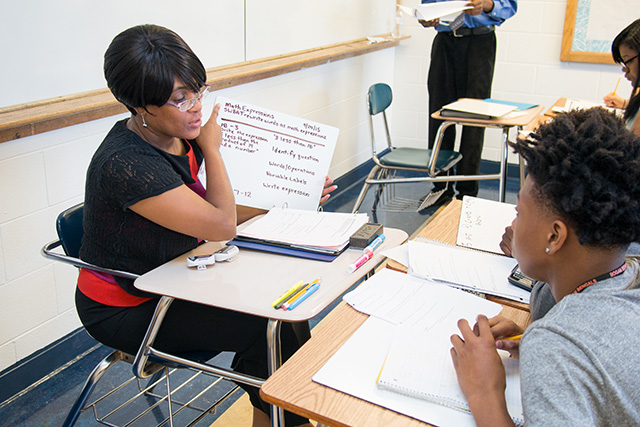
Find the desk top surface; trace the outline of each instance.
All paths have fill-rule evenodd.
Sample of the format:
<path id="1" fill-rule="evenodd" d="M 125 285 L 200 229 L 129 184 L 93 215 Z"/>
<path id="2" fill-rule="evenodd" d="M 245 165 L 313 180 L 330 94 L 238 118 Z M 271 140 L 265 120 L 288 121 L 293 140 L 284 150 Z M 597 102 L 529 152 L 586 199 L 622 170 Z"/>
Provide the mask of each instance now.
<path id="1" fill-rule="evenodd" d="M 385 228 L 385 240 L 375 252 L 373 257 L 353 273 L 347 273 L 347 267 L 363 254 L 361 249 L 347 249 L 332 262 L 317 261 L 257 251 L 242 249 L 232 262 L 219 262 L 202 271 L 187 267 L 186 260 L 187 256 L 213 253 L 222 246 L 224 242 L 209 242 L 143 275 L 134 282 L 137 289 L 157 294 L 242 312 L 272 319 L 297 322 L 307 320 L 315 316 L 384 259 L 380 252 L 406 242 L 407 233 L 399 229 Z M 303 303 L 291 311 L 277 310 L 270 306 L 275 300 L 298 281 L 310 282 L 318 278 L 323 279 L 320 288 Z"/>
<path id="2" fill-rule="evenodd" d="M 463 124 L 475 125 L 489 127 L 497 127 L 504 128 L 518 126 L 524 127 L 537 118 L 544 110 L 544 106 L 538 105 L 522 112 L 523 113 L 515 117 L 503 118 L 496 118 L 487 120 L 485 119 L 475 119 L 452 117 L 442 117 L 439 110 L 432 114 L 432 118 L 448 122 L 453 122 Z"/>
<path id="3" fill-rule="evenodd" d="M 389 425 L 410 427 L 428 425 L 420 421 L 313 382 L 312 377 L 366 320 L 368 316 L 355 310 L 342 301 L 313 331 L 312 338 L 266 381 L 260 390 L 264 400 L 289 410 L 331 426 L 385 426 Z M 438 210 L 412 237 L 417 235 L 455 244 L 459 217 L 462 201 L 453 200 L 446 206 Z M 501 314 L 524 326 L 530 324 L 530 317 L 528 311 L 505 305 Z"/>

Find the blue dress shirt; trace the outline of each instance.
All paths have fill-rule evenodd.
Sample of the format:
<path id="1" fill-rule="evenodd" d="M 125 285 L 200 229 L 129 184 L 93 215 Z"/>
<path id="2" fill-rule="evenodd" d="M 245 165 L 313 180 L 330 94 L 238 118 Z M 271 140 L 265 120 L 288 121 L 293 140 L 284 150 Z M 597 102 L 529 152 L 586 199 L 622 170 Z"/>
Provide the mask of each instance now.
<path id="1" fill-rule="evenodd" d="M 478 15 L 473 15 L 465 14 L 465 22 L 463 26 L 464 27 L 472 28 L 493 25 L 498 26 L 517 12 L 517 0 L 494 0 L 494 7 L 492 11 L 488 13 L 483 12 Z M 434 28 L 439 32 L 444 31 L 451 31 L 448 25 L 440 24 Z M 421 0 L 421 4 L 449 1 L 447 0 Z"/>

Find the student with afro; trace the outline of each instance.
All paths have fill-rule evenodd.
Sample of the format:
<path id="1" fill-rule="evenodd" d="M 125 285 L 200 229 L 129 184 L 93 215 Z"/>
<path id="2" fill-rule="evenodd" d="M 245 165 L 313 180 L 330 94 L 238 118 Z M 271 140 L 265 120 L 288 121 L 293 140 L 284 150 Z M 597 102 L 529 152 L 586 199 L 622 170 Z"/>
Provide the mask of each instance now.
<path id="1" fill-rule="evenodd" d="M 640 366 L 636 357 L 640 342 L 640 258 L 624 256 L 629 243 L 640 240 L 640 139 L 627 129 L 621 119 L 601 108 L 563 113 L 530 136 L 511 145 L 526 161 L 528 173 L 517 204 L 517 216 L 513 222 L 512 252 L 524 274 L 548 284 L 556 304 L 541 318 L 535 321 L 525 330 L 519 348 L 511 350 L 512 356 L 520 356 L 522 402 L 526 426 L 570 425 L 640 425 Z M 460 385 L 478 426 L 514 425 L 506 409 L 504 369 L 496 350 L 504 342 L 502 338 L 523 332 L 518 325 L 499 316 L 491 319 L 479 315 L 473 330 L 465 320 L 458 321 L 460 335 L 453 335 L 451 354 Z"/>

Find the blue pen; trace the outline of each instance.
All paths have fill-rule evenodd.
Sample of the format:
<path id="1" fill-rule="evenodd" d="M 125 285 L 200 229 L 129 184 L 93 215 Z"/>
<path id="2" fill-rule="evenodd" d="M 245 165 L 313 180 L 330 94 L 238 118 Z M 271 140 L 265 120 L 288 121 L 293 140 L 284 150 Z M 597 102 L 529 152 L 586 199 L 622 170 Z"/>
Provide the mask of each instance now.
<path id="1" fill-rule="evenodd" d="M 385 238 L 384 234 L 381 234 L 369 244 L 363 251 L 364 252 L 369 252 L 373 253 L 376 248 L 385 240 Z"/>
<path id="2" fill-rule="evenodd" d="M 288 306 L 287 310 L 292 310 L 295 308 L 306 299 L 310 296 L 320 287 L 320 283 L 315 283 L 306 290 L 305 293 L 298 298 L 289 306 Z"/>

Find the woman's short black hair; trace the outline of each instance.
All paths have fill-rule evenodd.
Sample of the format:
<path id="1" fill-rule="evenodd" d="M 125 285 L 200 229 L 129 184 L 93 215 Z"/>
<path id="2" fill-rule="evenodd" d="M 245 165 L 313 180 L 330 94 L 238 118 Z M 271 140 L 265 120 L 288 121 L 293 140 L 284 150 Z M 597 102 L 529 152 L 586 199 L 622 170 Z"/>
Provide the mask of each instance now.
<path id="1" fill-rule="evenodd" d="M 586 110 L 580 110 L 560 114 L 549 123 L 542 126 L 528 137 L 509 144 L 526 160 L 528 174 L 533 179 L 536 199 L 552 212 L 561 216 L 575 231 L 581 244 L 600 247 L 621 247 L 640 240 L 640 138 L 627 129 L 622 120 L 612 113 L 602 108 L 597 107 Z"/>
<path id="2" fill-rule="evenodd" d="M 640 54 L 640 19 L 637 19 L 629 25 L 618 34 L 613 40 L 611 48 L 613 58 L 615 62 L 619 64 L 622 63 L 623 59 L 620 53 L 620 46 L 625 45 Z M 633 86 L 632 94 L 625 110 L 624 119 L 628 120 L 635 116 L 640 108 L 640 93 L 638 93 L 638 89 L 640 86 L 640 72 L 638 72 L 635 81 L 632 82 Z M 640 58 L 635 58 L 638 62 L 640 71 Z"/>
<path id="3" fill-rule="evenodd" d="M 117 100 L 123 104 L 135 115 L 135 108 L 144 108 L 148 105 L 162 106 L 170 99 L 174 86 L 174 80 L 179 79 L 189 90 L 198 93 L 206 82 L 206 72 L 202 63 L 182 38 L 172 31 L 160 26 L 148 24 L 132 27 L 117 35 L 112 41 L 104 55 L 104 71 L 108 86 Z"/>

